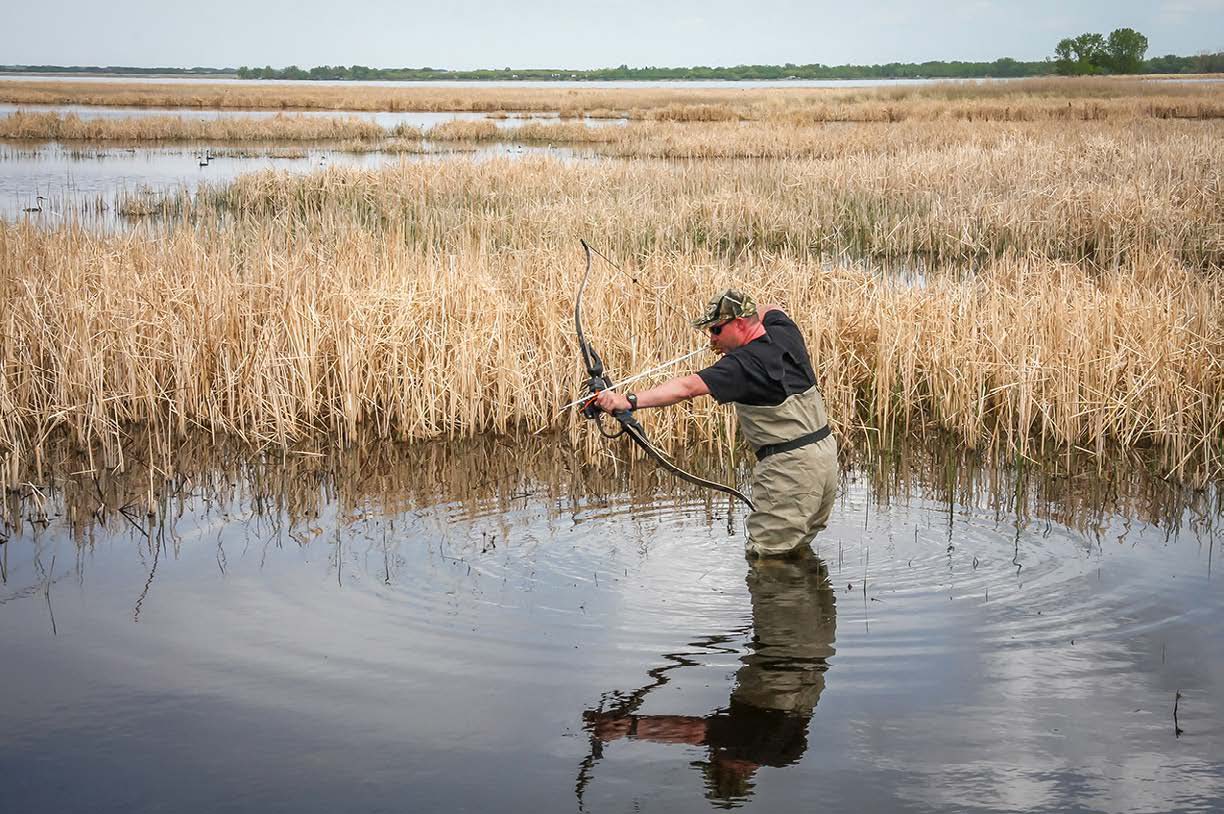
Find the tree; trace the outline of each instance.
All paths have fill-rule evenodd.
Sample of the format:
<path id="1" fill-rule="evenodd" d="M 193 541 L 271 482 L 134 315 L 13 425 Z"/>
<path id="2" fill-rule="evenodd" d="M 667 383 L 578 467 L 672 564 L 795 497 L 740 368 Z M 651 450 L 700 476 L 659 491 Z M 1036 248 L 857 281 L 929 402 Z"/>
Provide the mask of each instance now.
<path id="1" fill-rule="evenodd" d="M 1076 72 L 1076 61 L 1074 53 L 1073 41 L 1069 38 L 1064 38 L 1058 42 L 1055 49 L 1056 67 L 1056 72 L 1061 75 L 1074 75 Z"/>
<path id="2" fill-rule="evenodd" d="M 1057 72 L 1066 75 L 1081 75 L 1101 73 L 1103 69 L 1106 55 L 1106 40 L 1102 35 L 1094 33 L 1086 33 L 1074 38 L 1065 38 L 1058 43 L 1055 50 Z"/>
<path id="3" fill-rule="evenodd" d="M 1158 57 L 1154 57 L 1145 61 L 1144 72 L 1156 74 L 1171 74 L 1188 73 L 1193 71 L 1193 59 L 1189 57 L 1184 57 L 1170 54 Z"/>
<path id="4" fill-rule="evenodd" d="M 1121 28 L 1111 32 L 1108 38 L 1096 33 L 1085 33 L 1077 37 L 1061 39 L 1055 48 L 1056 72 L 1065 75 L 1081 75 L 1102 73 L 1129 74 L 1140 73 L 1149 68 L 1144 59 L 1148 46 L 1147 37 L 1131 28 Z"/>
<path id="5" fill-rule="evenodd" d="M 1194 71 L 1200 73 L 1219 73 L 1224 72 L 1224 52 L 1198 54 L 1193 61 Z"/>
<path id="6" fill-rule="evenodd" d="M 1104 46 L 1104 62 L 1111 72 L 1118 74 L 1132 74 L 1141 72 L 1148 43 L 1147 37 L 1131 28 L 1121 28 L 1111 32 Z"/>
<path id="7" fill-rule="evenodd" d="M 1080 73 L 1093 74 L 1102 72 L 1107 54 L 1107 44 L 1105 38 L 1097 33 L 1086 33 L 1072 39 L 1072 47 L 1080 68 Z"/>

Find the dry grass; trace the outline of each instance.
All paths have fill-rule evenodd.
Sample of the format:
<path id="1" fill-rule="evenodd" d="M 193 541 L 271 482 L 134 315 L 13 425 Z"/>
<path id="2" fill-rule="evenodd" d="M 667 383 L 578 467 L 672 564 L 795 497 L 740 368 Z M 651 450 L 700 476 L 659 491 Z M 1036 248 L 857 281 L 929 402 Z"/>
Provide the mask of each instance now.
<path id="1" fill-rule="evenodd" d="M 1136 251 L 1167 254 L 1198 267 L 1224 264 L 1224 123 L 1149 121 L 1002 124 L 970 122 L 796 126 L 727 122 L 697 124 L 658 122 L 592 128 L 573 122 L 530 122 L 500 130 L 492 121 L 454 121 L 429 129 L 427 139 L 461 144 L 492 140 L 582 146 L 625 159 L 659 158 L 668 162 L 634 161 L 615 169 L 565 170 L 574 183 L 600 184 L 616 197 L 638 189 L 647 208 L 630 214 L 624 228 L 676 245 L 732 254 L 748 250 L 880 257 L 919 256 L 928 260 L 975 261 L 1012 252 L 1031 252 L 1053 259 L 1117 264 Z M 265 199 L 263 179 L 205 197 L 237 211 L 276 214 L 281 202 Z M 480 180 L 507 201 L 525 196 L 530 207 L 539 193 L 533 173 L 507 169 L 503 177 Z M 340 150 L 421 151 L 419 138 L 334 141 Z M 310 200 L 311 211 L 350 205 L 343 199 L 331 201 L 311 190 L 335 190 L 312 182 L 287 201 Z M 377 211 L 400 204 L 378 190 L 362 205 Z M 238 140 L 259 138 L 268 122 L 254 120 L 255 132 L 225 131 Z M 627 217 L 613 199 L 602 202 L 613 218 Z M 327 121 L 305 120 L 314 133 L 327 131 Z M 133 131 L 112 121 L 115 135 L 130 138 Z M 184 202 L 172 199 L 162 207 L 178 213 Z M 507 217 L 493 225 L 517 224 L 518 218 Z M 676 166 L 675 159 L 700 159 Z M 151 128 L 154 138 L 168 134 Z"/>
<path id="2" fill-rule="evenodd" d="M 939 433 L 969 447 L 1034 458 L 1083 446 L 1099 456 L 1110 445 L 1160 447 L 1174 472 L 1224 472 L 1224 205 L 1224 130 L 1218 89 L 1119 80 L 1047 81 L 848 90 L 501 89 L 88 85 L 106 104 L 171 104 L 206 106 L 380 109 L 559 110 L 563 115 L 633 116 L 629 126 L 594 128 L 569 120 L 497 128 L 493 121 L 446 123 L 423 134 L 432 141 L 582 144 L 625 160 L 404 163 L 378 171 L 330 169 L 302 177 L 267 172 L 191 195 L 129 195 L 125 211 L 148 225 L 126 234 L 99 235 L 72 224 L 0 226 L 0 482 L 11 481 L 58 436 L 114 461 L 132 425 L 157 438 L 181 438 L 199 430 L 281 447 L 311 437 L 339 446 L 369 437 L 428 438 L 540 429 L 578 386 L 571 318 L 582 236 L 629 265 L 654 293 L 633 292 L 617 271 L 601 266 L 587 294 L 588 330 L 617 376 L 644 369 L 701 341 L 675 309 L 690 310 L 733 281 L 785 306 L 806 331 L 839 434 L 877 445 Z M 193 122 L 170 117 L 92 122 L 52 115 L 18 114 L 1 121 L 0 137 L 101 140 L 338 141 L 355 149 L 420 150 L 418 130 L 390 133 L 368 122 L 286 116 Z M 706 402 L 649 414 L 650 431 L 666 444 L 723 445 L 734 427 L 728 412 Z M 0 92 L 85 93 L 85 84 L 0 83 Z M 900 273 L 862 264 L 907 257 Z M 569 430 L 594 444 L 570 415 Z"/>
<path id="3" fill-rule="evenodd" d="M 1113 129 L 1021 127 L 982 135 L 978 126 L 857 128 L 821 136 L 822 159 L 708 162 L 610 161 L 570 166 L 527 162 L 431 171 L 437 182 L 426 185 L 399 172 L 315 176 L 309 181 L 258 175 L 201 195 L 207 205 L 263 217 L 301 216 L 327 209 L 381 222 L 400 218 L 417 225 L 446 222 L 456 229 L 480 228 L 499 242 L 511 241 L 524 224 L 597 216 L 610 232 L 632 237 L 632 252 L 651 252 L 657 245 L 682 252 L 828 254 L 972 262 L 1011 251 L 1064 260 L 1116 263 L 1137 251 L 1170 254 L 1199 267 L 1224 262 L 1224 131 L 1213 125 L 1149 123 Z M 573 199 L 555 188 L 551 176 L 588 192 L 572 213 L 565 210 Z M 535 140 L 549 141 L 570 125 L 525 124 Z M 620 137 L 614 128 L 584 130 L 594 136 Z M 481 197 L 497 202 L 497 217 L 489 218 Z M 449 232 L 428 229 L 429 240 L 444 241 Z M 649 141 L 629 149 L 646 151 L 659 142 Z M 403 185 L 421 190 L 405 201 Z M 671 148 L 687 155 L 678 138 Z"/>
<path id="4" fill-rule="evenodd" d="M 432 127 L 425 133 L 430 140 L 458 141 L 486 141 L 501 140 L 506 138 L 503 130 L 493 121 L 480 121 L 456 120 L 439 124 Z"/>
<path id="5" fill-rule="evenodd" d="M 132 143 L 147 141 L 324 141 L 339 140 L 382 141 L 393 135 L 377 124 L 358 118 L 299 116 L 281 114 L 265 117 L 228 117 L 212 119 L 189 119 L 173 116 L 147 116 L 110 119 L 83 119 L 74 114 L 32 113 L 19 111 L 0 118 L 0 138 L 29 140 L 94 141 L 116 141 Z M 409 128 L 397 128 L 394 135 L 401 138 L 409 135 Z"/>
<path id="6" fill-rule="evenodd" d="M 1218 118 L 1224 115 L 1224 89 L 1215 84 L 1178 84 L 1124 78 L 1058 79 L 1053 78 L 1000 82 L 954 82 L 888 87 L 789 88 L 664 87 L 614 88 L 531 87 L 513 85 L 465 87 L 322 85 L 116 83 L 0 81 L 0 102 L 20 104 L 73 104 L 213 109 L 448 111 L 560 111 L 567 117 L 582 115 L 689 121 L 756 120 L 793 116 L 804 122 L 958 119 L 1021 121 L 1167 117 Z"/>
<path id="7" fill-rule="evenodd" d="M 115 456 L 126 426 L 142 423 L 156 437 L 179 436 L 199 428 L 276 446 L 321 434 L 340 446 L 365 436 L 425 438 L 540 429 L 579 386 L 571 320 L 583 236 L 628 264 L 654 294 L 638 292 L 615 271 L 601 266 L 586 296 L 587 329 L 616 376 L 648 367 L 701 341 L 674 309 L 692 310 L 714 290 L 733 281 L 785 306 L 804 327 L 838 433 L 882 443 L 913 434 L 946 433 L 965 445 L 1030 456 L 1073 446 L 1160 445 L 1178 465 L 1204 456 L 1218 468 L 1224 449 L 1224 293 L 1219 271 L 1192 270 L 1170 253 L 1164 220 L 1119 209 L 1116 262 L 1097 269 L 1053 259 L 1081 227 L 1064 216 L 1032 233 L 1014 223 L 1015 242 L 1034 244 L 1022 254 L 1007 250 L 969 274 L 929 272 L 917 278 L 876 273 L 855 264 L 819 262 L 809 248 L 822 227 L 823 162 L 783 162 L 754 166 L 489 161 L 485 163 L 402 164 L 380 172 L 329 170 L 302 178 L 266 173 L 201 194 L 192 222 L 161 231 L 102 236 L 68 225 L 47 231 L 23 225 L 0 229 L 0 460 L 9 479 L 58 432 Z M 730 426 L 727 412 L 706 401 L 648 415 L 651 432 L 665 442 L 723 443 Z M 883 206 L 862 222 L 875 235 L 891 217 Z M 972 151 L 947 157 L 959 174 L 975 166 Z M 993 156 L 979 167 L 1012 166 Z M 1049 184 L 1066 169 L 1047 168 Z"/>

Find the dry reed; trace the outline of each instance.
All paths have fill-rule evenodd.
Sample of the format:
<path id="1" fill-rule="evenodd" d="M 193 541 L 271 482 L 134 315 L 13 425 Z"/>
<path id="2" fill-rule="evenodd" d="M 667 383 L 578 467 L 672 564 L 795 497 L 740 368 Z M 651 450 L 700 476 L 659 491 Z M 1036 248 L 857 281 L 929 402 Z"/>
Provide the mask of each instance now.
<path id="1" fill-rule="evenodd" d="M 689 310 L 732 281 L 784 306 L 804 327 L 838 433 L 882 443 L 917 433 L 947 434 L 964 444 L 1027 457 L 1058 449 L 1155 444 L 1169 450 L 1175 472 L 1195 456 L 1221 463 L 1224 417 L 1224 314 L 1219 271 L 1192 270 L 1169 252 L 1185 213 L 1119 208 L 1113 262 L 1100 269 L 1058 260 L 1084 227 L 1064 205 L 1041 210 L 1049 220 L 1030 233 L 1029 213 L 1009 233 L 1025 254 L 1003 250 L 972 273 L 880 274 L 852 263 L 821 263 L 811 249 L 833 209 L 822 203 L 837 172 L 819 161 L 742 166 L 491 161 L 484 163 L 403 164 L 380 171 L 330 170 L 303 177 L 266 173 L 201 193 L 189 222 L 160 231 L 101 236 L 69 224 L 45 231 L 24 224 L 0 229 L 0 464 L 9 479 L 57 433 L 116 456 L 125 427 L 141 423 L 156 435 L 183 435 L 198 428 L 280 446 L 321 434 L 340 446 L 368 434 L 406 439 L 543 428 L 579 383 L 570 319 L 581 259 L 576 240 L 583 236 L 632 267 L 652 293 L 637 292 L 616 271 L 601 266 L 586 296 L 587 329 L 616 376 L 643 369 L 701 341 L 674 309 Z M 649 414 L 650 432 L 667 444 L 725 440 L 728 414 L 707 401 Z M 863 179 L 863 231 L 909 246 L 924 232 L 890 224 L 892 192 L 878 172 Z M 966 148 L 927 168 L 941 177 L 1015 166 L 1022 175 L 1039 168 Z M 961 223 L 935 201 L 894 216 L 953 231 L 953 240 L 973 243 L 980 213 Z M 1044 167 L 1029 205 L 1068 168 Z M 1195 162 L 1183 158 L 1176 168 L 1192 177 Z"/>
<path id="2" fill-rule="evenodd" d="M 1224 131 L 1214 125 L 1151 122 L 1123 127 L 991 127 L 963 124 L 956 128 L 863 126 L 818 136 L 822 159 L 710 162 L 606 162 L 557 168 L 558 177 L 594 192 L 570 216 L 596 213 L 613 231 L 638 237 L 632 251 L 650 252 L 655 245 L 733 255 L 746 252 L 924 258 L 929 261 L 977 261 L 1013 250 L 1056 259 L 1113 264 L 1138 251 L 1171 254 L 1195 266 L 1219 265 L 1224 258 L 1224 211 L 1218 206 L 1224 186 Z M 474 169 L 434 170 L 427 186 L 392 169 L 380 174 L 322 176 L 308 181 L 257 175 L 200 195 L 209 206 L 268 217 L 360 209 L 359 217 L 400 218 L 419 225 L 443 222 L 463 230 L 475 223 L 501 243 L 542 216 L 565 221 L 565 197 L 559 200 L 541 165 L 527 162 Z M 533 139 L 546 141 L 571 125 L 528 124 Z M 498 201 L 498 218 L 488 219 L 476 191 Z M 447 231 L 426 229 L 430 240 L 444 242 Z M 686 144 L 677 136 L 670 148 L 687 156 Z M 400 184 L 422 190 L 405 201 Z M 594 137 L 619 128 L 596 128 L 585 131 Z M 365 192 L 355 199 L 349 192 L 355 185 Z M 648 150 L 654 140 L 630 149 Z"/>
<path id="3" fill-rule="evenodd" d="M 497 86 L 432 87 L 407 84 L 402 86 L 218 84 L 116 83 L 0 81 L 0 102 L 17 104 L 134 106 L 209 109 L 448 111 L 560 111 L 567 117 L 586 115 L 694 121 L 796 117 L 803 121 L 885 121 L 971 118 L 1014 121 L 1171 117 L 1212 118 L 1224 117 L 1224 91 L 1214 83 L 1188 84 L 1117 78 L 1050 78 L 999 82 L 944 82 L 918 86 L 810 88 L 786 87 L 755 88 L 681 87 L 600 88 Z"/>
<path id="4" fill-rule="evenodd" d="M 34 113 L 19 111 L 0 118 L 0 138 L 29 140 L 50 139 L 69 141 L 117 141 L 128 142 L 180 140 L 263 141 L 383 140 L 392 135 L 403 138 L 414 132 L 411 128 L 398 128 L 392 133 L 371 121 L 355 118 L 300 116 L 280 114 L 264 117 L 221 117 L 213 119 L 186 119 L 174 116 L 144 116 L 113 119 L 83 119 L 74 114 Z"/>

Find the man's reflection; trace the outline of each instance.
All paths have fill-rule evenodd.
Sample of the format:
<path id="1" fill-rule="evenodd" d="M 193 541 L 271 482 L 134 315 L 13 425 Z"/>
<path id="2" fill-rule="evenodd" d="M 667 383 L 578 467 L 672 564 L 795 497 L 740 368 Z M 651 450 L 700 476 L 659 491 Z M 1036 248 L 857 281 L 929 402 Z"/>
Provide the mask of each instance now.
<path id="1" fill-rule="evenodd" d="M 651 671 L 655 682 L 633 693 L 611 695 L 616 703 L 611 710 L 588 710 L 583 717 L 592 735 L 592 752 L 579 774 L 579 798 L 605 743 L 622 738 L 705 746 L 709 756 L 695 765 L 703 771 L 710 800 L 727 804 L 750 796 L 755 772 L 762 766 L 785 767 L 798 761 L 806 751 L 808 725 L 824 686 L 824 675 L 835 646 L 835 599 L 824 562 L 809 552 L 794 560 L 761 560 L 752 562 L 747 579 L 752 604 L 754 632 L 749 653 L 742 658 L 727 707 L 707 716 L 635 715 L 649 690 L 668 682 L 667 671 L 694 662 L 681 656 L 667 656 L 674 664 Z"/>

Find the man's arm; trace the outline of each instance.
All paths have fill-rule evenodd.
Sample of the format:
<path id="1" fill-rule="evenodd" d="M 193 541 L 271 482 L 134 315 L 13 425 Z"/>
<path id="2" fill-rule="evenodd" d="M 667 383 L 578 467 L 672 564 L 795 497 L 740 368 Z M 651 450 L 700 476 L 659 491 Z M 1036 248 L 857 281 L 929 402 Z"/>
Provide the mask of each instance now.
<path id="1" fill-rule="evenodd" d="M 705 742 L 707 730 L 707 720 L 696 716 L 666 715 L 629 715 L 617 716 L 595 713 L 585 717 L 591 725 L 593 733 L 603 742 L 629 737 L 659 743 L 679 743 L 699 746 Z"/>
<path id="2" fill-rule="evenodd" d="M 783 310 L 781 306 L 776 304 L 770 304 L 768 305 L 764 305 L 758 306 L 758 311 L 757 313 L 758 319 L 764 319 L 765 315 L 771 311 L 781 311 Z"/>
<path id="3" fill-rule="evenodd" d="M 710 391 L 701 377 L 695 374 L 673 378 L 659 385 L 637 393 L 638 408 L 667 406 L 702 395 L 708 395 Z M 627 396 L 613 391 L 604 390 L 597 396 L 596 403 L 607 412 L 628 410 L 630 406 Z"/>

